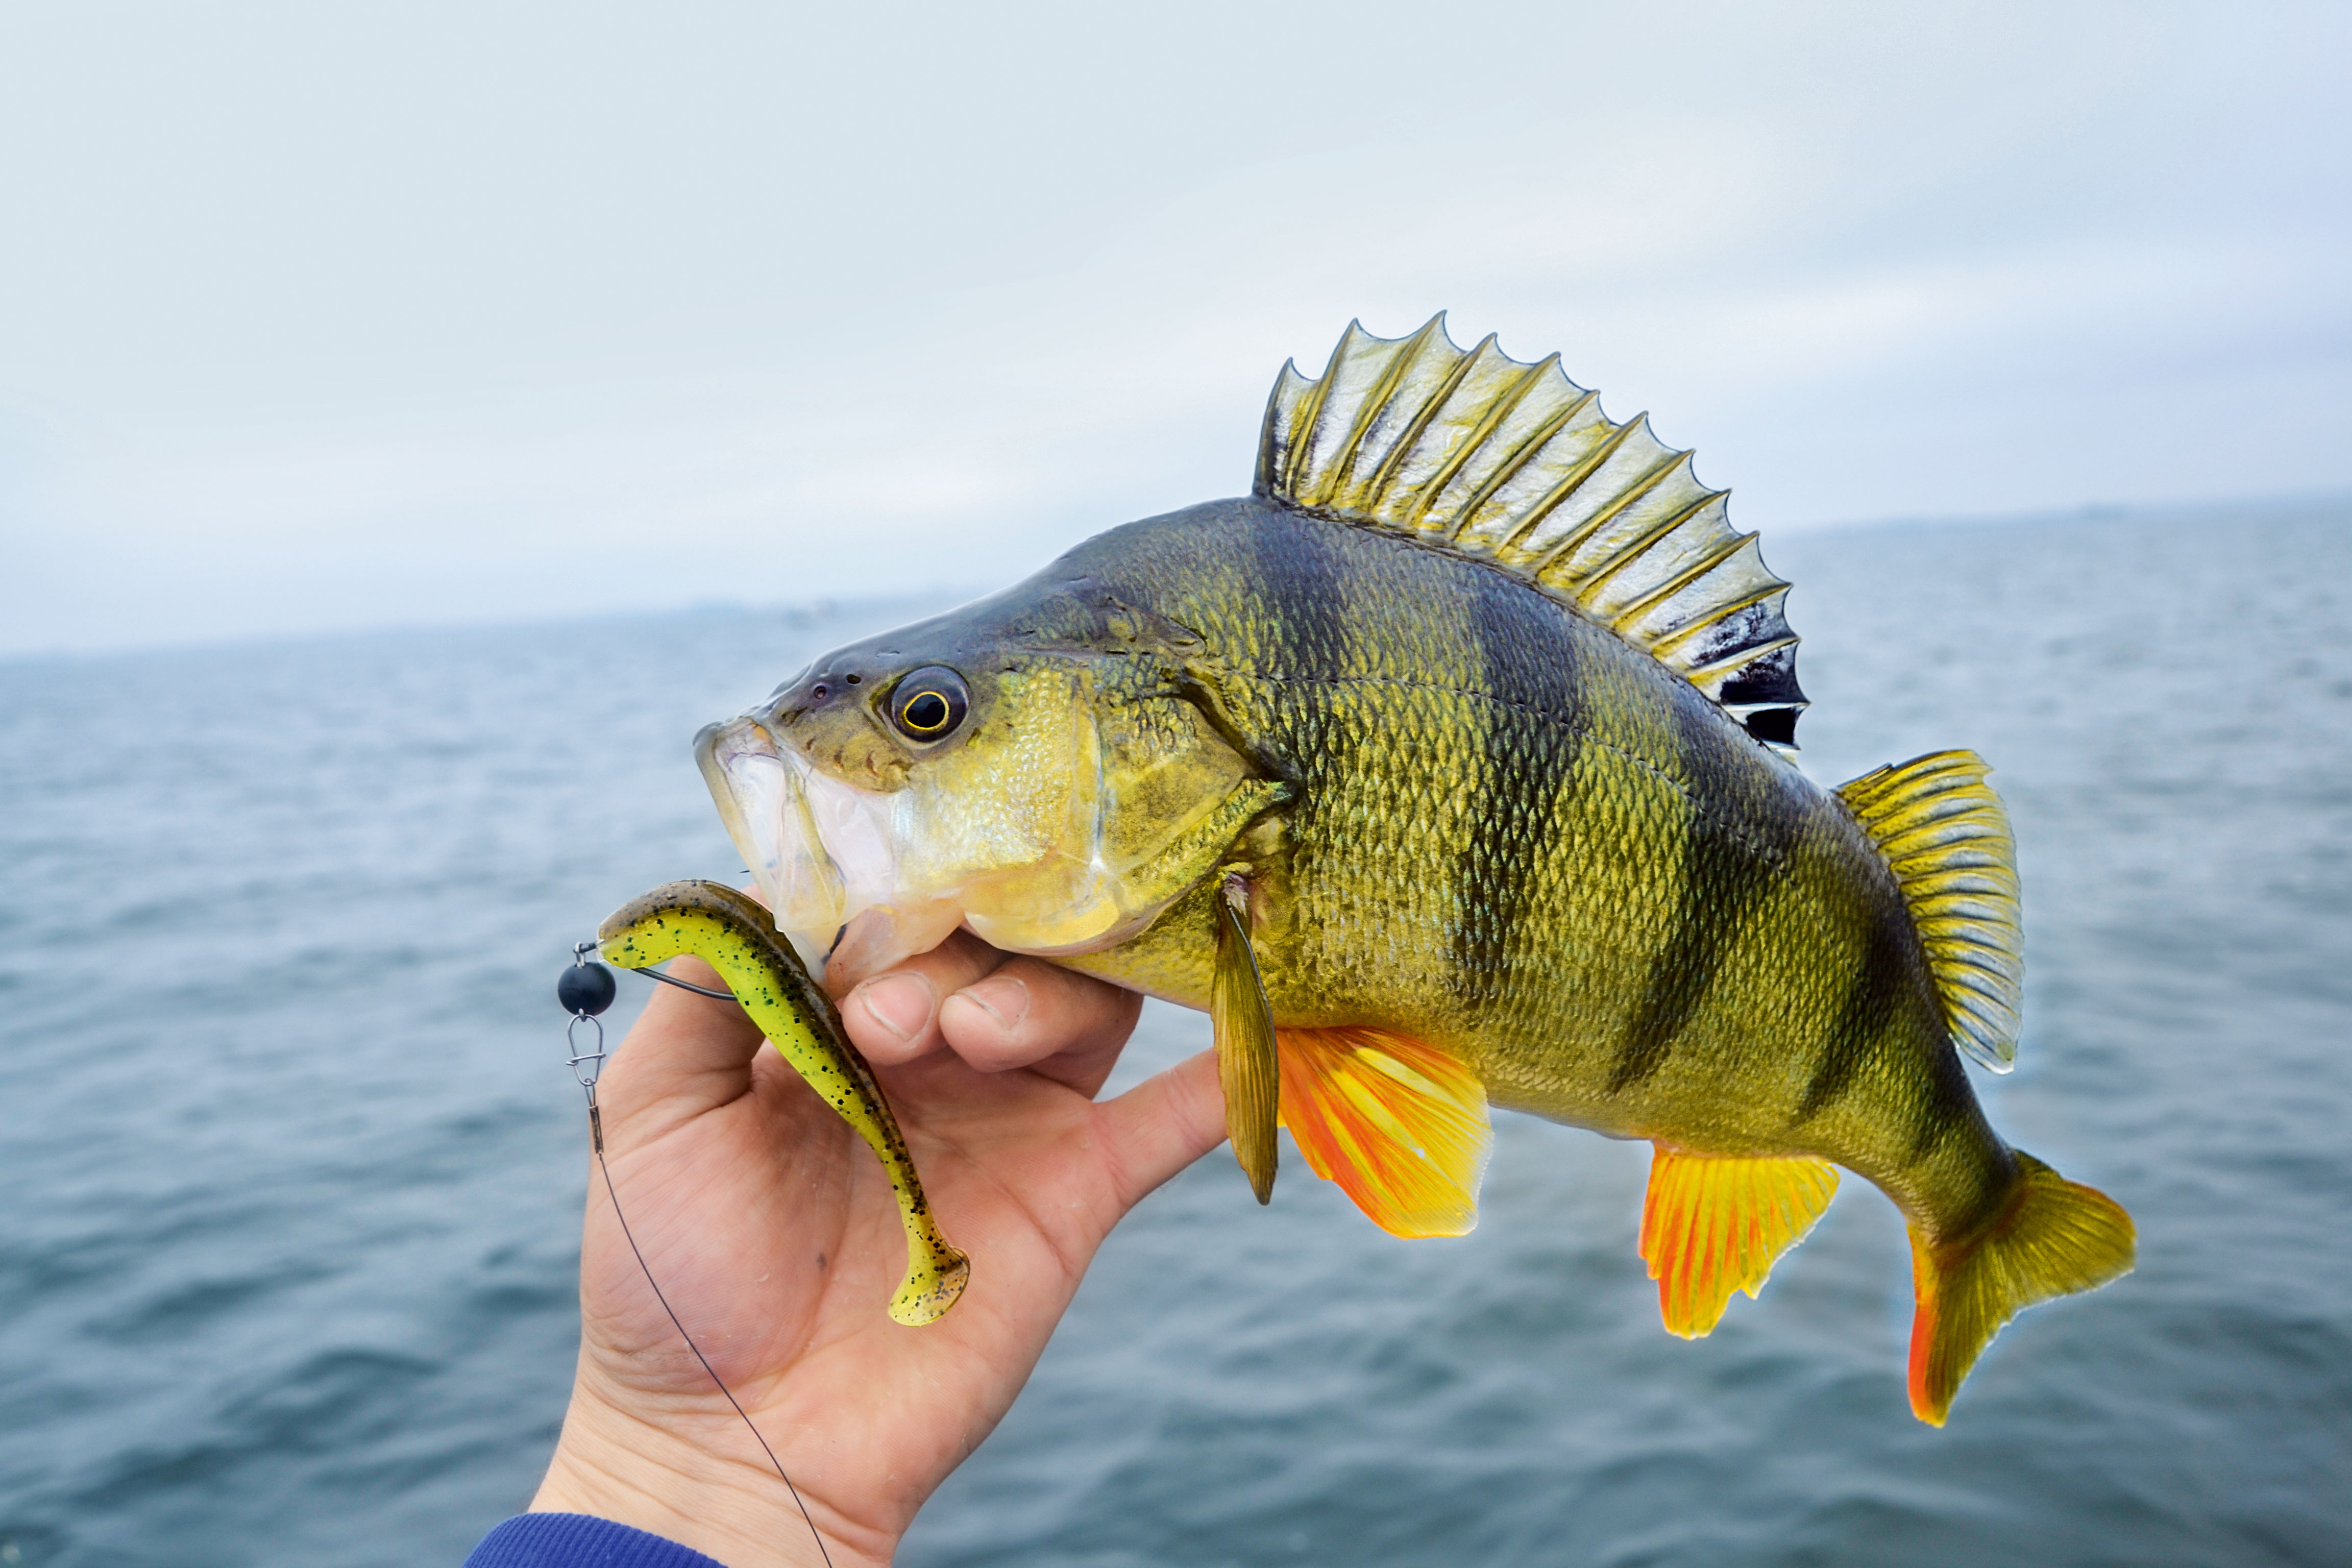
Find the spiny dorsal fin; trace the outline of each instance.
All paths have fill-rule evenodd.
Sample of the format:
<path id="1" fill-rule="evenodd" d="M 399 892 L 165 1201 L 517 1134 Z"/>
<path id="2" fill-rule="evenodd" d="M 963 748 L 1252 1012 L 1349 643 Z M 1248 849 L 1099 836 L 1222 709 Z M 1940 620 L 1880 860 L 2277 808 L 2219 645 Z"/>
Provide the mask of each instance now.
<path id="1" fill-rule="evenodd" d="M 1492 334 L 1465 353 L 1447 337 L 1442 313 L 1409 337 L 1378 340 L 1351 321 L 1320 380 L 1309 380 L 1286 363 L 1268 402 L 1255 489 L 1263 497 L 1302 510 L 1448 543 L 1515 570 L 1680 673 L 1765 742 L 1792 750 L 1795 719 L 1807 704 L 1795 676 L 1796 638 L 1782 616 L 1788 584 L 1765 569 L 1753 534 L 1736 534 L 1726 521 L 1725 491 L 1708 491 L 1693 476 L 1690 452 L 1669 449 L 1650 432 L 1646 415 L 1615 425 L 1600 409 L 1598 395 L 1567 380 L 1555 355 L 1528 365 L 1501 353 Z"/>
<path id="2" fill-rule="evenodd" d="M 1922 939 L 1949 1027 L 1961 1048 L 1990 1071 L 2007 1072 L 2013 1064 L 2021 1019 L 2021 928 L 2013 839 L 2004 807 L 1985 780 L 1990 768 L 1973 752 L 1949 751 L 1877 769 L 1840 787 L 1838 793 L 1879 847 L 1893 869 Z"/>

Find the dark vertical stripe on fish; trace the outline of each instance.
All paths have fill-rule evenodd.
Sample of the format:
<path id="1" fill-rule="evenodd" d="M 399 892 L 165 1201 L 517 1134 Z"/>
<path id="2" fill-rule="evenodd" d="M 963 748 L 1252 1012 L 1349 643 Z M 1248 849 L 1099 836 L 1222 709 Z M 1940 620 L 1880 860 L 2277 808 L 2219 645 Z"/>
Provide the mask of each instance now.
<path id="1" fill-rule="evenodd" d="M 1863 952 L 1793 1121 L 1799 1124 L 1822 1111 L 1851 1088 L 1871 1051 L 1878 1046 L 1893 1024 L 1901 996 L 1910 980 L 1910 961 L 1917 946 L 1907 912 L 1898 905 L 1880 903 L 1872 913 Z"/>
<path id="2" fill-rule="evenodd" d="M 1579 673 L 1571 638 L 1535 638 L 1526 625 L 1532 607 L 1524 586 L 1489 574 L 1473 574 L 1467 614 L 1483 674 L 1482 689 L 1499 700 L 1484 706 L 1486 724 L 1469 833 L 1455 868 L 1458 919 L 1453 933 L 1450 973 L 1458 997 L 1470 1007 L 1488 1007 L 1502 996 L 1520 920 L 1527 910 L 1526 883 L 1546 863 L 1537 838 L 1550 830 L 1557 791 L 1570 785 L 1580 729 Z M 1555 782 L 1553 789 L 1509 788 L 1514 780 Z"/>
<path id="3" fill-rule="evenodd" d="M 1325 531 L 1334 525 L 1306 519 L 1280 516 L 1261 520 L 1248 531 L 1253 557 L 1244 580 L 1269 614 L 1261 633 L 1268 645 L 1256 652 L 1265 668 L 1290 682 L 1284 694 L 1301 715 L 1328 713 L 1328 695 L 1297 682 L 1325 680 L 1340 674 L 1346 637 L 1339 624 L 1347 611 L 1341 569 Z M 1348 738 L 1338 727 L 1324 723 L 1311 743 L 1328 746 L 1343 745 Z"/>
<path id="4" fill-rule="evenodd" d="M 1723 753 L 1726 743 L 1736 738 L 1713 731 L 1725 721 L 1697 703 L 1676 700 L 1671 708 L 1692 797 L 1680 880 L 1680 895 L 1665 944 L 1651 960 L 1643 988 L 1610 1075 L 1607 1092 L 1619 1093 L 1647 1080 L 1662 1068 L 1705 1001 L 1726 955 L 1737 946 L 1745 926 L 1770 892 L 1798 824 L 1776 801 L 1742 802 L 1738 774 Z M 1754 846 L 1717 820 L 1717 812 L 1777 836 L 1769 847 Z"/>
<path id="5" fill-rule="evenodd" d="M 1361 726 L 1347 721 L 1353 708 L 1333 680 L 1347 674 L 1348 560 L 1338 533 L 1343 525 L 1269 510 L 1248 517 L 1231 563 L 1237 582 L 1226 594 L 1243 610 L 1234 624 L 1245 665 L 1274 678 L 1256 685 L 1266 705 L 1261 734 L 1281 736 L 1286 765 L 1327 780 L 1352 778 L 1363 769 Z M 1288 816 L 1305 828 L 1286 837 L 1290 847 L 1319 844 L 1325 836 L 1313 826 L 1318 815 L 1348 810 L 1342 792 L 1304 788 Z M 1261 965 L 1272 957 L 1261 952 Z"/>
<path id="6" fill-rule="evenodd" d="M 1927 1154 L 1946 1136 L 1974 1121 L 1982 1122 L 1982 1110 L 1976 1101 L 1956 1047 L 1946 1037 L 1932 1061 L 1927 1092 L 1917 1100 L 1915 1110 L 1916 1121 L 1910 1153 L 1915 1161 Z"/>

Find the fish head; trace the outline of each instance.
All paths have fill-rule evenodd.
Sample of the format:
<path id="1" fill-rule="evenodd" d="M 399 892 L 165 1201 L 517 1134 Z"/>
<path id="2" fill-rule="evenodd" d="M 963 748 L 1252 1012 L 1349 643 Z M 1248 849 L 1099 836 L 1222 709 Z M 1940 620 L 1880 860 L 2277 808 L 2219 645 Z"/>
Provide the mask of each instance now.
<path id="1" fill-rule="evenodd" d="M 965 927 L 997 947 L 1047 956 L 1093 951 L 1131 937 L 1211 867 L 1218 845 L 1193 846 L 1202 821 L 1252 771 L 1188 694 L 1183 640 L 1170 628 L 1138 637 L 1138 620 L 1067 594 L 1000 599 L 834 651 L 740 718 L 707 728 L 697 741 L 697 757 L 726 826 L 785 935 L 835 994 Z"/>

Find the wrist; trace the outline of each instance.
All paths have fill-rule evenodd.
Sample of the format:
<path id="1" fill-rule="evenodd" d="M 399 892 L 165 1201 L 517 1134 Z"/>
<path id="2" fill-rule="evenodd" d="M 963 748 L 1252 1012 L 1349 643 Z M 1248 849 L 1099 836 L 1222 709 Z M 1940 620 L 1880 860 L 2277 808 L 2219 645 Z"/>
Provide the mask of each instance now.
<path id="1" fill-rule="evenodd" d="M 528 1511 L 579 1513 L 606 1519 L 676 1541 L 733 1568 L 888 1568 L 898 1537 L 842 1516 L 823 1497 L 802 1490 L 797 1502 L 742 1421 L 722 1402 L 716 1415 L 696 1412 L 680 1419 L 709 1431 L 690 1433 L 649 1422 L 576 1388 L 553 1458 Z"/>

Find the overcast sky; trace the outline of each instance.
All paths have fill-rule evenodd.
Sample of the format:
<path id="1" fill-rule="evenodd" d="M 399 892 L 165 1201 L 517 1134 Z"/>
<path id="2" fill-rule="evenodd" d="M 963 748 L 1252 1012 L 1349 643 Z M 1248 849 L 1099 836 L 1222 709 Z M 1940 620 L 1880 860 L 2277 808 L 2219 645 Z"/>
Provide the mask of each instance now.
<path id="1" fill-rule="evenodd" d="M 774 603 L 1008 580 L 1102 526 L 1245 489 L 1264 395 L 1286 357 L 1316 372 L 1349 317 L 1394 336 L 1444 307 L 1463 345 L 1492 331 L 1522 359 L 1552 352 L 1618 418 L 1643 409 L 1765 537 L 1824 522 L 2352 490 L 2352 6 L 2283 5 L 1422 4 L 790 7 L 779 5 L 162 4 L 16 0 L 0 8 L 0 652 L 716 602 Z"/>

